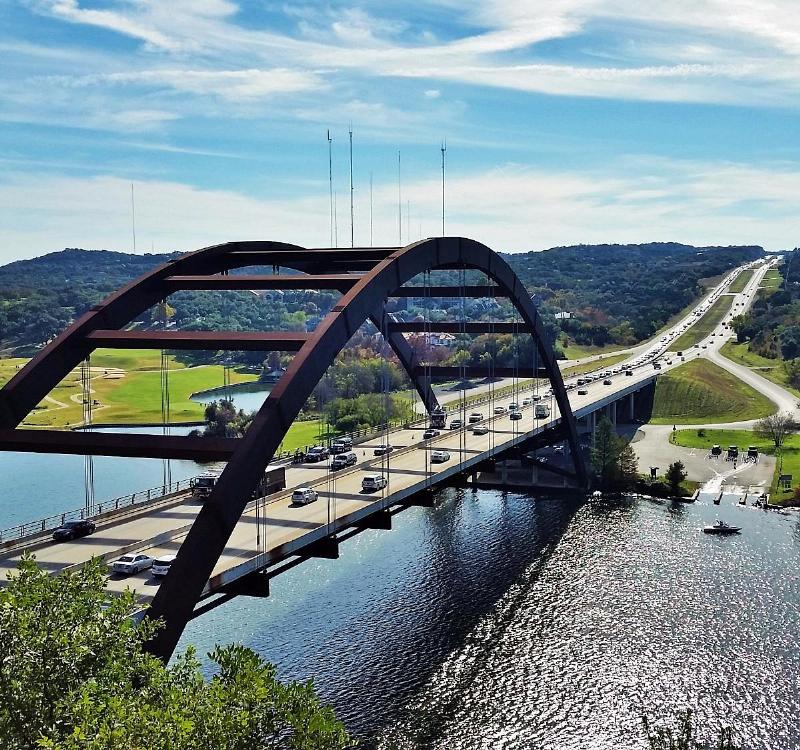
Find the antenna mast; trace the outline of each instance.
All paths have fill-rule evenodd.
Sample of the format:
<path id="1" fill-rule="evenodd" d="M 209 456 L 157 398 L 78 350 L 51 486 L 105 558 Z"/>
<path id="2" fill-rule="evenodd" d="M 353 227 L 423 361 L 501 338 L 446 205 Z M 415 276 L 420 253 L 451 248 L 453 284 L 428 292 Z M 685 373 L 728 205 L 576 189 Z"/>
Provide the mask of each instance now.
<path id="1" fill-rule="evenodd" d="M 398 235 L 399 245 L 402 246 L 402 204 L 401 181 L 401 153 L 398 149 Z"/>
<path id="2" fill-rule="evenodd" d="M 329 158 L 329 189 L 330 211 L 330 240 L 331 246 L 333 246 L 334 240 L 334 200 L 332 182 L 332 140 L 330 135 L 330 131 L 328 128 L 327 135 Z"/>
<path id="3" fill-rule="evenodd" d="M 133 254 L 136 254 L 136 239 L 135 216 L 135 207 L 134 188 L 134 184 L 132 181 L 131 186 L 131 210 L 132 228 L 133 250 Z"/>
<path id="4" fill-rule="evenodd" d="M 350 124 L 349 131 L 349 147 L 350 169 L 350 211 L 351 247 L 354 247 L 354 197 L 353 174 L 353 137 L 352 124 Z"/>
<path id="5" fill-rule="evenodd" d="M 373 244 L 373 174 L 374 173 L 370 172 L 370 246 L 374 245 Z"/>
<path id="6" fill-rule="evenodd" d="M 445 156 L 447 148 L 446 145 L 446 140 L 443 140 L 441 147 L 441 153 L 442 161 L 441 165 L 442 173 L 442 236 L 445 236 Z"/>

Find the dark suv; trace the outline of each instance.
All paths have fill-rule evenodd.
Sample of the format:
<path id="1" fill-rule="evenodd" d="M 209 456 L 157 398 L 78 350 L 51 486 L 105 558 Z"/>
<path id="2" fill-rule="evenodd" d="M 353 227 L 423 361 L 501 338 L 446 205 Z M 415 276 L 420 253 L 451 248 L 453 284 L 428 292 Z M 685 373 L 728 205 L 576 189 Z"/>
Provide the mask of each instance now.
<path id="1" fill-rule="evenodd" d="M 68 541 L 94 533 L 96 528 L 95 523 L 88 519 L 86 520 L 79 520 L 69 521 L 54 530 L 52 537 L 54 541 Z"/>

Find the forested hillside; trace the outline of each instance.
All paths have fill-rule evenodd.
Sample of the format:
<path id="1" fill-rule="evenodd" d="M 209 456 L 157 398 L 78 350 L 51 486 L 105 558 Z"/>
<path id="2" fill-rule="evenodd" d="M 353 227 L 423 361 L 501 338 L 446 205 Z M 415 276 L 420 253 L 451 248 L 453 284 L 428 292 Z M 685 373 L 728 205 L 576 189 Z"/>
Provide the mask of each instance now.
<path id="1" fill-rule="evenodd" d="M 536 253 L 517 254 L 505 256 L 540 305 L 552 336 L 562 335 L 579 344 L 633 343 L 650 335 L 701 293 L 699 279 L 716 276 L 743 262 L 759 256 L 763 251 L 756 247 L 700 248 L 675 244 L 654 243 L 645 245 L 609 245 L 564 247 Z M 0 267 L 0 341 L 5 349 L 27 352 L 51 339 L 75 318 L 113 290 L 175 255 L 135 255 L 106 251 L 65 250 Z M 164 325 L 167 321 L 178 328 L 267 329 L 312 329 L 337 298 L 332 293 L 288 292 L 264 299 L 248 293 L 231 294 L 182 292 L 169 298 L 169 305 L 143 317 L 144 324 Z M 483 300 L 468 304 L 467 316 L 476 319 L 495 314 Z M 560 321 L 561 335 L 555 322 L 555 312 L 569 312 L 572 317 Z M 440 306 L 443 316 L 453 300 L 428 302 Z"/>

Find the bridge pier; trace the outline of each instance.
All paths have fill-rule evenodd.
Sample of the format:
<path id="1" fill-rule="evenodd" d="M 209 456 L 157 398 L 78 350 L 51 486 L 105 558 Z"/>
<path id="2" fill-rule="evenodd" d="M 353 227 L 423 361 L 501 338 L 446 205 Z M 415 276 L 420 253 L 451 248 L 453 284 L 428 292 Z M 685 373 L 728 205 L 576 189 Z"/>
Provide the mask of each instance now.
<path id="1" fill-rule="evenodd" d="M 329 559 L 339 559 L 339 544 L 338 539 L 334 536 L 325 537 L 305 547 L 302 551 L 302 555 L 306 557 Z"/>
<path id="2" fill-rule="evenodd" d="M 270 578 L 266 571 L 255 571 L 244 576 L 226 585 L 223 593 L 232 595 L 265 598 L 269 596 L 270 592 L 269 582 Z"/>
<path id="3" fill-rule="evenodd" d="M 434 491 L 431 489 L 425 489 L 403 500 L 401 504 L 407 506 L 434 507 Z"/>
<path id="4" fill-rule="evenodd" d="M 354 523 L 353 526 L 362 529 L 387 530 L 391 530 L 392 526 L 391 518 L 391 513 L 386 509 L 382 509 Z"/>

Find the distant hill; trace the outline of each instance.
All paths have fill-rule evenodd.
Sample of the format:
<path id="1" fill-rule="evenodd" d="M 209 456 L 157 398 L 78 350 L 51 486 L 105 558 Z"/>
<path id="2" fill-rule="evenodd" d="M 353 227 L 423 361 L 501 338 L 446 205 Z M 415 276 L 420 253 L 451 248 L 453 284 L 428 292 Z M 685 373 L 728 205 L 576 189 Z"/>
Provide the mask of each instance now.
<path id="1" fill-rule="evenodd" d="M 555 333 L 554 312 L 570 312 L 571 318 L 559 321 L 564 335 L 581 344 L 632 343 L 651 334 L 699 295 L 699 279 L 716 276 L 739 264 L 763 255 L 761 247 L 695 247 L 671 243 L 654 243 L 642 245 L 587 245 L 554 248 L 543 252 L 504 255 L 534 296 Z M 27 352 L 51 339 L 73 320 L 117 288 L 178 254 L 138 255 L 102 250 L 67 249 L 28 260 L 22 260 L 0 267 L 0 341 L 4 347 Z M 337 295 L 297 291 L 266 302 L 254 295 L 213 292 L 182 292 L 169 298 L 171 319 L 179 328 L 271 328 L 289 330 L 310 328 L 330 309 Z"/>

